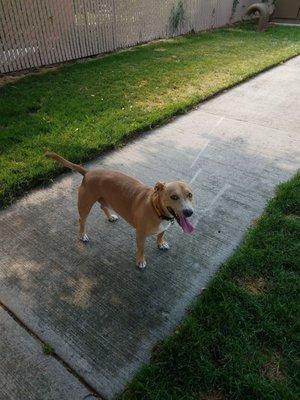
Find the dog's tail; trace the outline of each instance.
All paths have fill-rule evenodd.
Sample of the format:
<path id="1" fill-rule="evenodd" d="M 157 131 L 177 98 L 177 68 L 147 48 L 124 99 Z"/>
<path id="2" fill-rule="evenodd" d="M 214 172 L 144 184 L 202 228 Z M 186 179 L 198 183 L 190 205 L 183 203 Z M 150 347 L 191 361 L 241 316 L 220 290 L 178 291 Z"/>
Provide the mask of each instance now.
<path id="1" fill-rule="evenodd" d="M 46 151 L 45 156 L 48 158 L 50 158 L 56 161 L 64 166 L 73 170 L 75 170 L 84 176 L 88 171 L 85 169 L 80 165 L 75 164 L 65 159 L 57 154 L 53 152 Z"/>

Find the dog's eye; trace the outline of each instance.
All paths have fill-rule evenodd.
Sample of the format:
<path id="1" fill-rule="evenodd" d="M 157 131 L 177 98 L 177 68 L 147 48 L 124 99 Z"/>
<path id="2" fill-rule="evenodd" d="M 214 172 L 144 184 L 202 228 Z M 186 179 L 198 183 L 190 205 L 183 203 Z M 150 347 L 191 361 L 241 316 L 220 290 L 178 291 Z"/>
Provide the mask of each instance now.
<path id="1" fill-rule="evenodd" d="M 173 200 L 177 200 L 180 198 L 176 195 L 172 195 L 169 197 Z"/>
<path id="2" fill-rule="evenodd" d="M 193 197 L 192 193 L 188 193 L 187 196 L 187 197 L 191 199 Z"/>

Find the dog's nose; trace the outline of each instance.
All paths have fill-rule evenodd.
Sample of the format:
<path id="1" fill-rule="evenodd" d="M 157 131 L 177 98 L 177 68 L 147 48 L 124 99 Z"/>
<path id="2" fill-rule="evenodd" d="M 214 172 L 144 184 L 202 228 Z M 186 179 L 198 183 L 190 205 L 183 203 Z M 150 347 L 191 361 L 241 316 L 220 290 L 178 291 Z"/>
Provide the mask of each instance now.
<path id="1" fill-rule="evenodd" d="M 183 209 L 183 211 L 182 211 L 184 216 L 186 217 L 190 217 L 193 213 L 193 210 L 191 209 Z"/>

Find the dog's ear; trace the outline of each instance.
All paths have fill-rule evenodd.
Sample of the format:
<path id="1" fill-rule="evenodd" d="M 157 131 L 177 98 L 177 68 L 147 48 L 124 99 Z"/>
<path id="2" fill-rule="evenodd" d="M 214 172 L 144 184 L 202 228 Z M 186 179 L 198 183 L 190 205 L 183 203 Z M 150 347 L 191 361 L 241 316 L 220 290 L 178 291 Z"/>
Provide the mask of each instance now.
<path id="1" fill-rule="evenodd" d="M 165 188 L 165 183 L 163 182 L 157 182 L 154 188 L 155 191 L 159 192 L 164 190 Z"/>

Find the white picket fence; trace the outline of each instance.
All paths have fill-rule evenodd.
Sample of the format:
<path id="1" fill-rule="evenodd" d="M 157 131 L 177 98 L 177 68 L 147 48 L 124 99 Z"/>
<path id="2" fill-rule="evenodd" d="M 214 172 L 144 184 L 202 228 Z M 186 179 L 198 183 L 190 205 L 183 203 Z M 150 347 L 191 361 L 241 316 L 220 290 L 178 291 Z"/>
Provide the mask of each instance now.
<path id="1" fill-rule="evenodd" d="M 196 32 L 222 26 L 240 19 L 246 7 L 254 1 L 247 0 L 90 0 L 0 0 L 0 72 L 5 73 L 45 66 L 71 60 L 104 53 L 160 38 L 166 38 L 187 33 L 192 31 Z"/>

